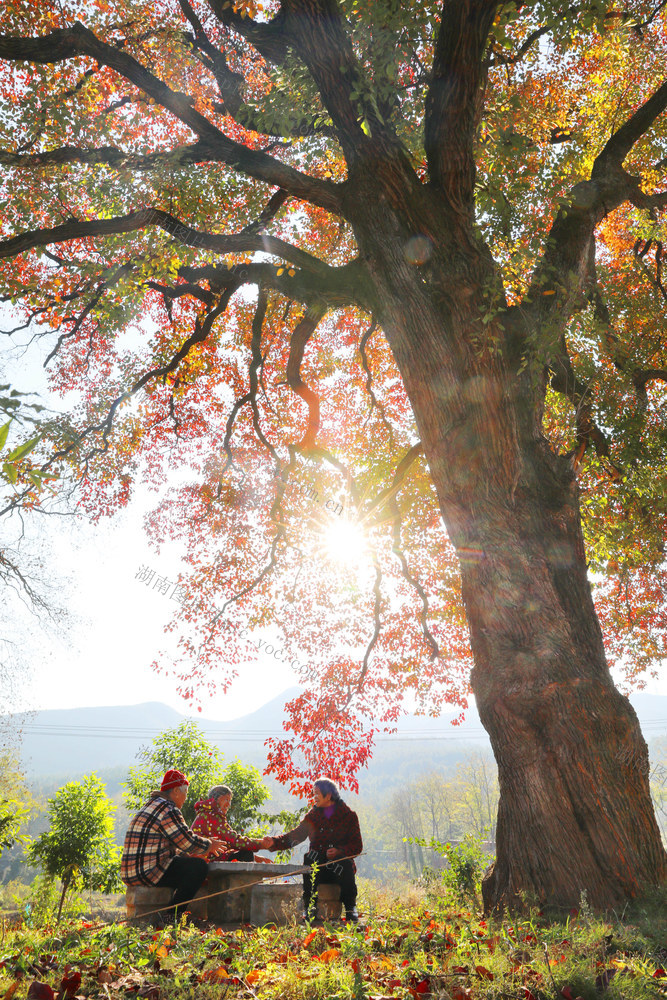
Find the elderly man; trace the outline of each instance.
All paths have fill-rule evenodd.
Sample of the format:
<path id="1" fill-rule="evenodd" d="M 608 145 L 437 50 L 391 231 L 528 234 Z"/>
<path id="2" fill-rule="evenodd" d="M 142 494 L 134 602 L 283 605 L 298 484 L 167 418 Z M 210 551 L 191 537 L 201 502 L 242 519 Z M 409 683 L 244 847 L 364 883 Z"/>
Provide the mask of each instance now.
<path id="1" fill-rule="evenodd" d="M 192 825 L 192 830 L 200 835 L 216 837 L 225 844 L 225 853 L 218 856 L 221 861 L 236 861 L 272 863 L 267 859 L 253 853 L 264 847 L 266 839 L 258 840 L 246 837 L 232 829 L 226 817 L 233 799 L 232 789 L 225 785 L 216 785 L 209 790 L 208 797 L 195 803 L 195 819 Z"/>
<path id="2" fill-rule="evenodd" d="M 315 902 L 317 887 L 320 883 L 334 883 L 340 886 L 341 901 L 345 908 L 345 920 L 355 923 L 359 920 L 356 905 L 357 890 L 355 877 L 356 867 L 353 857 L 362 853 L 363 845 L 357 815 L 342 800 L 337 786 L 330 778 L 321 778 L 314 782 L 313 791 L 314 806 L 295 829 L 275 838 L 265 838 L 261 845 L 271 851 L 289 849 L 309 837 L 311 849 L 304 855 L 304 864 L 316 864 L 316 871 L 304 874 L 303 885 L 304 918 L 307 919 Z"/>
<path id="3" fill-rule="evenodd" d="M 195 895 L 206 878 L 208 870 L 207 860 L 200 855 L 215 857 L 227 847 L 221 840 L 203 837 L 190 831 L 180 811 L 186 800 L 189 782 L 185 775 L 174 769 L 166 771 L 159 791 L 152 792 L 150 798 L 133 818 L 126 834 L 121 862 L 121 879 L 129 886 L 143 885 L 166 886 L 174 889 L 170 905 L 173 909 L 173 917 L 177 920 L 177 907 L 189 902 Z"/>

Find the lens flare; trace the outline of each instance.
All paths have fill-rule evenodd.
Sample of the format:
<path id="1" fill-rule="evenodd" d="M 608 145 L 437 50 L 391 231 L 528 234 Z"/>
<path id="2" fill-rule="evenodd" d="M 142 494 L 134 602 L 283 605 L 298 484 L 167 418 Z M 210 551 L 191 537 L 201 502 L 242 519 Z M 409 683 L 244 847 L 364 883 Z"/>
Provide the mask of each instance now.
<path id="1" fill-rule="evenodd" d="M 366 559 L 368 554 L 368 541 L 362 528 L 356 521 L 348 520 L 337 520 L 323 528 L 322 534 L 322 545 L 326 558 L 331 562 L 345 567 L 356 567 Z"/>

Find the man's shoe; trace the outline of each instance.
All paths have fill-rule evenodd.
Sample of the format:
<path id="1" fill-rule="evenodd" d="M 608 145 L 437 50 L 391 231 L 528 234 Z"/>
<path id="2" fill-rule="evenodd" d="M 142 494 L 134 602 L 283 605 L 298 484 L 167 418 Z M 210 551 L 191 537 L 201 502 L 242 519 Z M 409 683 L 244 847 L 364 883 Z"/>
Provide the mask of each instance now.
<path id="1" fill-rule="evenodd" d="M 359 915 L 356 905 L 350 908 L 346 908 L 345 913 L 345 919 L 347 923 L 358 923 L 359 919 Z"/>

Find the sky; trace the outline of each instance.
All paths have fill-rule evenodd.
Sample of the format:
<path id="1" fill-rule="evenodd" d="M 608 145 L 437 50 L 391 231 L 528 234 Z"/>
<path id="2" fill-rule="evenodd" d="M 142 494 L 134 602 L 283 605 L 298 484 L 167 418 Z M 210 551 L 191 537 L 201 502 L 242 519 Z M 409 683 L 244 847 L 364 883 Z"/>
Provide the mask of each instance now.
<path id="1" fill-rule="evenodd" d="M 174 679 L 156 673 L 150 666 L 161 651 L 169 648 L 169 639 L 162 630 L 179 606 L 168 594 L 162 594 L 153 586 L 159 576 L 175 582 L 181 566 L 178 550 L 164 546 L 158 556 L 149 546 L 142 527 L 143 505 L 138 501 L 116 518 L 93 525 L 84 522 L 55 524 L 45 545 L 48 556 L 45 569 L 62 602 L 72 613 L 63 630 L 43 632 L 35 621 L 26 616 L 31 633 L 31 680 L 22 689 L 19 708 L 29 710 L 132 704 L 148 701 L 160 701 L 187 715 L 197 713 L 197 709 L 178 695 Z M 229 693 L 201 699 L 202 715 L 222 721 L 247 714 L 298 682 L 293 672 L 274 658 L 257 654 L 257 660 L 249 659 Z M 155 574 L 145 583 L 137 576 L 143 567 L 143 577 Z"/>

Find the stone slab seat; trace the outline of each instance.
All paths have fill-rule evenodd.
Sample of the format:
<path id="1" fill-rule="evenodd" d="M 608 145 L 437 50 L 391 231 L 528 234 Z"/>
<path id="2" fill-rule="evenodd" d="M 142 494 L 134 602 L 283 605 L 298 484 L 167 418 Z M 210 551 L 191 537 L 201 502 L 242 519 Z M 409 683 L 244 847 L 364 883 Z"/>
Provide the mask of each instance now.
<path id="1" fill-rule="evenodd" d="M 340 885 L 331 883 L 320 883 L 317 888 L 317 904 L 316 917 L 321 920 L 336 920 L 340 918 L 342 910 L 342 904 L 340 900 Z"/>
<path id="2" fill-rule="evenodd" d="M 210 862 L 207 881 L 187 907 L 195 918 L 210 921 L 221 926 L 248 923 L 259 925 L 267 923 L 285 924 L 297 913 L 298 903 L 302 895 L 302 883 L 297 874 L 303 871 L 303 866 L 288 864 L 266 864 L 250 862 Z M 128 888 L 126 894 L 126 916 L 139 924 L 154 921 L 155 917 L 145 917 L 146 914 L 169 904 L 173 892 L 169 888 L 141 886 Z M 295 874 L 294 880 L 275 884 L 257 883 L 266 878 L 281 879 Z M 198 897 L 213 896 L 198 903 Z"/>

